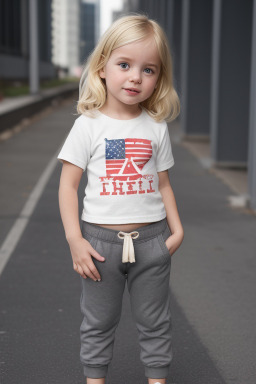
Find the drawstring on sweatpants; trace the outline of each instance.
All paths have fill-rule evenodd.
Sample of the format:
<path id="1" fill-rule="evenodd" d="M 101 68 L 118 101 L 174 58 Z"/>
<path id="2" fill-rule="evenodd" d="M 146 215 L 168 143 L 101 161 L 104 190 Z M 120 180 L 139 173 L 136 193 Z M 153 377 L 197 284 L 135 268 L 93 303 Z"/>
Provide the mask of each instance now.
<path id="1" fill-rule="evenodd" d="M 123 249 L 122 260 L 123 263 L 128 262 L 132 263 L 135 262 L 135 256 L 133 243 L 132 239 L 135 239 L 139 237 L 139 232 L 135 231 L 128 233 L 120 231 L 118 234 L 118 236 L 120 239 L 124 239 Z"/>

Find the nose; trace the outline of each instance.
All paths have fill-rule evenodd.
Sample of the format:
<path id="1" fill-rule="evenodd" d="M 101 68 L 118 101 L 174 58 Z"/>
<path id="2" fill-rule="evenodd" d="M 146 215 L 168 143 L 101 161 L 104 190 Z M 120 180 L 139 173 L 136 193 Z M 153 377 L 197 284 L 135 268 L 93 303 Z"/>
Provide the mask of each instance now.
<path id="1" fill-rule="evenodd" d="M 135 70 L 131 73 L 130 78 L 130 82 L 139 83 L 140 85 L 141 81 L 141 75 L 139 71 L 135 71 Z"/>

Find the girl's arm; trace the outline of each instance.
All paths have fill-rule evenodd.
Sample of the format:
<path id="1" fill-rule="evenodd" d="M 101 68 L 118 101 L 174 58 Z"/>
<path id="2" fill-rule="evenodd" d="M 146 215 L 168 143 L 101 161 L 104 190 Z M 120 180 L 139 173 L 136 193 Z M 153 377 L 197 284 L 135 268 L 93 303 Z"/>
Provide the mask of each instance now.
<path id="1" fill-rule="evenodd" d="M 167 248 L 170 250 L 171 255 L 178 249 L 182 242 L 184 237 L 184 232 L 183 227 L 181 223 L 177 207 L 175 198 L 170 182 L 168 174 L 168 169 L 162 172 L 158 172 L 159 180 L 159 190 L 162 196 L 163 202 L 165 207 L 168 225 L 172 234 L 166 241 Z"/>
<path id="2" fill-rule="evenodd" d="M 76 166 L 62 159 L 63 165 L 60 179 L 59 192 L 59 204 L 61 217 L 63 224 L 67 241 L 68 241 L 73 261 L 73 269 L 84 278 L 90 277 L 94 281 L 100 280 L 100 275 L 92 260 L 92 256 L 98 260 L 103 261 L 105 260 L 90 244 L 82 235 L 79 223 L 79 209 L 77 192 L 83 171 L 82 168 Z"/>
<path id="3" fill-rule="evenodd" d="M 59 204 L 61 217 L 63 224 L 67 241 L 70 242 L 74 240 L 82 237 L 82 235 L 79 223 L 79 211 L 77 191 L 78 189 L 83 172 L 82 168 L 80 168 L 70 163 L 63 160 L 63 165 L 60 179 L 59 192 Z"/>

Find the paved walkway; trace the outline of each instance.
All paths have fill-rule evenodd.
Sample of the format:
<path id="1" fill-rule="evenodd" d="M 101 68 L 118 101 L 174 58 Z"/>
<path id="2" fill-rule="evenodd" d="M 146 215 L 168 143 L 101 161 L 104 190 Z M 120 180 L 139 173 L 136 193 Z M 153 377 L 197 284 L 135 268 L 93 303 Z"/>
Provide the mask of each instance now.
<path id="1" fill-rule="evenodd" d="M 179 124 L 173 123 L 170 127 L 175 165 L 169 172 L 185 234 L 184 242 L 173 256 L 170 287 L 172 295 L 174 357 L 167 384 L 256 384 L 255 367 L 255 327 L 256 217 L 248 211 L 230 207 L 227 197 L 235 193 L 218 178 L 202 166 L 201 162 L 177 140 L 179 136 Z M 0 343 L 2 347 L 2 355 L 0 361 L 0 384 L 48 384 L 79 384 L 85 382 L 79 359 L 79 329 L 82 318 L 79 307 L 80 295 L 80 278 L 73 270 L 68 245 L 65 240 L 63 227 L 60 218 L 58 203 L 58 188 L 61 166 L 56 159 L 56 164 L 48 174 L 42 194 L 37 195 L 38 202 L 26 217 L 26 225 L 0 277 Z M 7 140 L 0 142 L 0 194 L 0 240 L 2 245 L 18 219 L 22 221 L 21 212 L 31 193 L 38 184 L 41 176 L 58 151 L 75 118 L 74 99 L 37 120 Z M 127 287 L 124 296 L 121 320 L 117 329 L 113 360 L 109 368 L 107 384 L 147 383 L 141 361 L 136 329 L 131 314 Z M 86 180 L 86 174 L 79 187 L 80 213 Z"/>

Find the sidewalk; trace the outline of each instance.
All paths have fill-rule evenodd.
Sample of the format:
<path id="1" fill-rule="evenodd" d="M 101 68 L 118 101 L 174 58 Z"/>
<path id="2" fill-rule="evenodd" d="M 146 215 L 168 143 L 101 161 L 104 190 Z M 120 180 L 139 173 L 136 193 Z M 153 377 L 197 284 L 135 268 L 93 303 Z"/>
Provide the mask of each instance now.
<path id="1" fill-rule="evenodd" d="M 215 166 L 211 158 L 210 151 L 210 143 L 208 139 L 197 139 L 191 138 L 187 139 L 182 137 L 182 134 L 180 129 L 179 120 L 171 123 L 171 130 L 173 133 L 173 140 L 181 145 L 189 151 L 200 163 L 203 168 L 207 170 L 221 180 L 226 185 L 230 188 L 230 195 L 228 196 L 228 200 L 230 207 L 241 210 L 256 216 L 256 211 L 253 211 L 248 205 L 248 173 L 247 169 L 239 169 Z"/>

